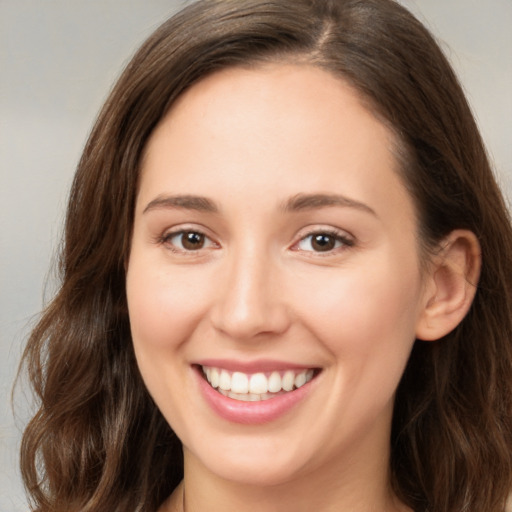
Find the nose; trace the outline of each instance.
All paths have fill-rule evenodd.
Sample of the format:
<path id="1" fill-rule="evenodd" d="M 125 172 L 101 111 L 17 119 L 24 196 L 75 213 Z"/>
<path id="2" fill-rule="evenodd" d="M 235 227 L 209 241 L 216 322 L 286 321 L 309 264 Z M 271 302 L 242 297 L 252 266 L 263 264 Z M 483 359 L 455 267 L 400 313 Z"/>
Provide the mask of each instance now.
<path id="1" fill-rule="evenodd" d="M 244 254 L 233 254 L 229 260 L 224 262 L 223 272 L 217 277 L 220 283 L 214 305 L 211 311 L 211 317 L 213 325 L 217 330 L 233 339 L 240 340 L 247 340 L 285 333 L 290 324 L 290 314 L 284 298 L 284 292 L 279 274 L 279 269 L 267 258 L 255 251 L 244 251 Z"/>

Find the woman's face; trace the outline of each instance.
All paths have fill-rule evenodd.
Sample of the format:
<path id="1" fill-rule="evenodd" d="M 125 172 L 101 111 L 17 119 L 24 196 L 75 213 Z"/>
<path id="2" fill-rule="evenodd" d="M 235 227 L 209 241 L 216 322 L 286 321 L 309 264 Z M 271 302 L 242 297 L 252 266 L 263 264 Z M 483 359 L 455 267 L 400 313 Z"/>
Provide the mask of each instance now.
<path id="1" fill-rule="evenodd" d="M 282 483 L 324 468 L 361 472 L 386 467 L 394 394 L 408 358 L 425 300 L 418 252 L 417 228 L 413 203 L 398 174 L 391 132 L 363 106 L 352 88 L 323 70 L 304 65 L 270 65 L 251 70 L 235 69 L 221 71 L 199 82 L 183 95 L 153 133 L 143 160 L 127 279 L 127 293 L 133 341 L 138 364 L 150 394 L 184 445 L 186 464 L 234 481 L 266 484 Z"/>

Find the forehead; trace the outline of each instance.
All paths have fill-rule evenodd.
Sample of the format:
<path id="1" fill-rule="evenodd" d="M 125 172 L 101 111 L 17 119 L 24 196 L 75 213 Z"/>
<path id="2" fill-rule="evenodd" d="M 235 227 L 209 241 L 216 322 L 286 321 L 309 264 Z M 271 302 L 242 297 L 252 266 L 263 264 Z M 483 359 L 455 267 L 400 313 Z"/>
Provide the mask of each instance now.
<path id="1" fill-rule="evenodd" d="M 262 127 L 266 124 L 274 129 L 267 132 L 251 133 L 260 140 L 266 135 L 276 135 L 282 141 L 296 137 L 302 128 L 321 124 L 317 139 L 324 138 L 328 130 L 335 129 L 334 137 L 340 135 L 339 130 L 346 126 L 345 119 L 352 124 L 352 130 L 359 128 L 372 128 L 380 132 L 375 134 L 394 142 L 395 138 L 392 132 L 377 119 L 368 107 L 369 102 L 344 80 L 324 69 L 310 64 L 267 63 L 249 68 L 238 67 L 221 70 L 202 79 L 179 96 L 166 116 L 157 128 L 157 134 L 165 124 L 168 128 L 181 124 L 180 128 L 193 125 L 193 129 L 209 128 L 210 133 L 221 132 L 229 126 L 239 128 L 244 124 L 247 128 L 252 123 L 254 127 Z M 343 143 L 343 139 L 338 137 L 338 143 Z"/>
<path id="2" fill-rule="evenodd" d="M 207 195 L 213 191 L 224 192 L 229 196 L 242 193 L 250 201 L 250 190 L 281 202 L 291 195 L 307 192 L 331 192 L 334 187 L 337 193 L 348 193 L 357 200 L 394 185 L 405 191 L 397 172 L 397 161 L 394 155 L 395 135 L 366 108 L 356 91 L 341 79 L 322 69 L 309 65 L 273 64 L 250 69 L 233 68 L 220 71 L 207 77 L 190 88 L 179 98 L 151 136 L 143 160 L 140 195 L 149 202 L 151 195 L 166 192 Z"/>

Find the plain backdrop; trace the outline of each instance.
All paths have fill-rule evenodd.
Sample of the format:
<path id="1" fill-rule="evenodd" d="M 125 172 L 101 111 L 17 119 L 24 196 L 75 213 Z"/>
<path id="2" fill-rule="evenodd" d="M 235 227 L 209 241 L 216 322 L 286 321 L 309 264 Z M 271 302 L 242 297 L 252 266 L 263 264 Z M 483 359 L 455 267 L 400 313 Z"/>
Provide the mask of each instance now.
<path id="1" fill-rule="evenodd" d="M 44 302 L 55 288 L 50 269 L 59 241 L 67 192 L 82 148 L 96 115 L 112 84 L 135 49 L 165 18 L 184 3 L 174 0 L 0 0 L 0 512 L 15 512 L 27 510 L 17 467 L 20 431 L 28 416 L 28 397 L 22 384 L 16 397 L 16 419 L 11 411 L 10 393 L 24 342 Z M 512 0 L 402 0 L 437 36 L 461 78 L 487 144 L 499 178 L 508 197 L 512 197 L 512 29 Z"/>

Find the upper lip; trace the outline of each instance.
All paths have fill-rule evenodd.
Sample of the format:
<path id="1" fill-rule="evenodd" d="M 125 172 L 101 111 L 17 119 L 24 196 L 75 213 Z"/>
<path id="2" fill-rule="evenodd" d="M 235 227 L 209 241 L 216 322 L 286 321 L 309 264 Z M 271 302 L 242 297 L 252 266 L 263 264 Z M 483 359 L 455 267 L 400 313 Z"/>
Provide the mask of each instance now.
<path id="1" fill-rule="evenodd" d="M 279 360 L 262 359 L 251 361 L 247 361 L 228 359 L 216 359 L 205 359 L 195 362 L 195 364 L 205 367 L 213 367 L 223 369 L 234 372 L 251 373 L 278 371 L 295 370 L 304 370 L 318 368 L 316 365 L 307 365 L 291 362 Z"/>

